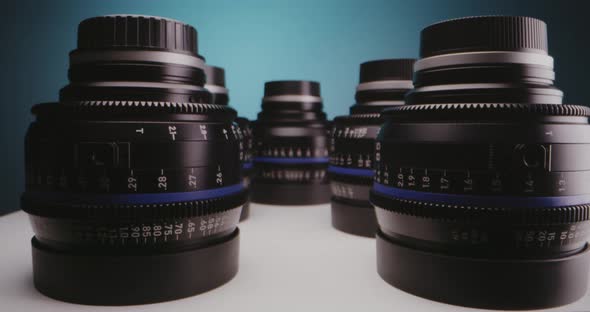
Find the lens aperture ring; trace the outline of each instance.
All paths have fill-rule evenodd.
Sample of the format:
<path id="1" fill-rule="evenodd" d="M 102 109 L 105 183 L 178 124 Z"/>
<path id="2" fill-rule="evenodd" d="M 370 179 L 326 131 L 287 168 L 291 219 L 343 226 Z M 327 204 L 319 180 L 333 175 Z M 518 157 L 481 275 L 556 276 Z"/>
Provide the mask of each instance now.
<path id="1" fill-rule="evenodd" d="M 372 180 L 370 176 L 350 175 L 339 174 L 334 171 L 334 167 L 329 167 L 330 185 L 332 193 L 333 199 L 336 199 L 357 205 L 368 206 L 369 194 L 372 184 Z"/>
<path id="2" fill-rule="evenodd" d="M 154 218 L 147 220 L 103 220 L 99 222 L 92 220 L 80 220 L 58 219 L 30 215 L 30 219 L 38 240 L 54 248 L 60 249 L 81 248 L 85 249 L 101 247 L 108 248 L 120 248 L 130 253 L 145 252 L 158 248 L 167 248 L 177 251 L 184 247 L 191 248 L 209 244 L 213 240 L 217 239 L 234 231 L 238 222 L 241 208 L 239 207 L 221 212 L 183 218 Z"/>
<path id="3" fill-rule="evenodd" d="M 331 132 L 330 161 L 330 166 L 358 169 L 363 169 L 371 172 L 374 161 L 374 141 L 379 131 L 382 120 L 379 114 L 354 114 L 349 116 L 339 116 L 334 119 L 334 126 Z M 355 174 L 351 170 L 349 174 Z M 360 175 L 366 176 L 365 173 Z"/>
<path id="4" fill-rule="evenodd" d="M 511 257 L 526 256 L 534 256 L 539 253 L 554 255 L 561 253 L 572 253 L 583 249 L 590 234 L 590 204 L 556 207 L 523 208 L 491 207 L 455 205 L 415 200 L 401 199 L 371 190 L 370 201 L 375 207 L 380 229 L 389 236 L 425 248 L 462 254 L 477 255 L 478 252 L 487 257 L 501 257 L 506 254 Z"/>

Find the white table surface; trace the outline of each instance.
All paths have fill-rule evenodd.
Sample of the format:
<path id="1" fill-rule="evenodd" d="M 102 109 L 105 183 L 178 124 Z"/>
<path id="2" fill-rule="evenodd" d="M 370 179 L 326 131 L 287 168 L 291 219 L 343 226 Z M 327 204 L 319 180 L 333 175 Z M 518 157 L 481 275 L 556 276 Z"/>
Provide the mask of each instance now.
<path id="1" fill-rule="evenodd" d="M 412 312 L 431 311 L 443 312 L 484 311 L 442 304 L 417 297 L 396 289 L 384 282 L 376 273 L 375 239 L 357 237 L 334 230 L 330 224 L 330 205 L 295 207 L 286 207 L 252 204 L 250 218 L 240 225 L 241 231 L 240 271 L 236 277 L 227 284 L 201 295 L 164 303 L 126 307 L 106 307 L 84 306 L 60 302 L 41 295 L 33 288 L 30 239 L 33 234 L 25 213 L 19 212 L 0 217 L 0 312 L 23 311 L 133 311 L 229 311 L 233 312 L 256 311 L 284 312 L 289 311 L 353 311 L 357 312 L 396 311 Z M 590 311 L 590 293 L 576 303 L 549 311 L 585 312 Z"/>

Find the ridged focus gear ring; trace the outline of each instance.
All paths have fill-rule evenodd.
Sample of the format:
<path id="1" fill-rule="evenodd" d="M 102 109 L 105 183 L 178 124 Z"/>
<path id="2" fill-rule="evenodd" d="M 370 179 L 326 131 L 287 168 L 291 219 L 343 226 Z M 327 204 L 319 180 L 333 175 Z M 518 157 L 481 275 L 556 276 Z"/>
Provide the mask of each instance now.
<path id="1" fill-rule="evenodd" d="M 37 114 L 46 110 L 53 110 L 62 109 L 63 111 L 78 112 L 93 112 L 97 111 L 122 112 L 135 112 L 139 111 L 143 112 L 147 111 L 151 112 L 174 113 L 201 114 L 205 114 L 219 112 L 225 112 L 229 114 L 235 114 L 235 110 L 227 106 L 214 104 L 194 103 L 169 102 L 147 101 L 124 101 L 106 100 L 104 101 L 70 101 L 59 103 L 45 103 L 34 106 L 32 110 L 32 114 Z"/>
<path id="2" fill-rule="evenodd" d="M 559 207 L 519 208 L 467 206 L 461 205 L 453 205 L 395 198 L 371 192 L 371 202 L 375 205 L 383 209 L 393 212 L 421 218 L 443 221 L 460 222 L 472 223 L 473 222 L 483 222 L 497 224 L 503 224 L 497 222 L 506 222 L 510 224 L 553 225 L 557 225 L 582 222 L 590 220 L 590 204 Z"/>
<path id="3" fill-rule="evenodd" d="M 434 117 L 439 118 L 449 117 L 458 118 L 501 116 L 507 116 L 511 117 L 517 114 L 521 114 L 529 116 L 565 116 L 590 117 L 590 108 L 578 105 L 554 104 L 534 104 L 512 103 L 451 103 L 447 104 L 422 104 L 398 106 L 385 110 L 383 116 L 408 117 L 412 117 L 416 116 L 421 119 Z"/>
<path id="4" fill-rule="evenodd" d="M 355 114 L 344 116 L 338 116 L 334 118 L 334 122 L 336 123 L 343 122 L 353 124 L 361 123 L 359 124 L 365 124 L 374 120 L 378 120 L 379 119 L 381 115 L 377 113 L 370 113 L 366 114 Z"/>
<path id="5" fill-rule="evenodd" d="M 31 203 L 23 197 L 22 202 L 23 210 L 30 214 L 47 217 L 64 218 L 69 218 L 89 220 L 147 220 L 175 218 L 185 218 L 210 215 L 210 214 L 224 212 L 235 208 L 245 203 L 247 196 L 246 191 L 242 191 L 233 195 L 209 199 L 170 203 L 146 204 L 48 204 Z"/>

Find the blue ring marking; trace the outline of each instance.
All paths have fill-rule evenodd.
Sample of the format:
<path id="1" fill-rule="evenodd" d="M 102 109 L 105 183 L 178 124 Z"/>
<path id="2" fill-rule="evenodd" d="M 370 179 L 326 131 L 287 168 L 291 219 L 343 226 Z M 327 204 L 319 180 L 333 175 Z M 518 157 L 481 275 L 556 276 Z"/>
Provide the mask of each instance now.
<path id="1" fill-rule="evenodd" d="M 329 157 L 301 157 L 297 158 L 281 157 L 256 157 L 252 159 L 255 162 L 271 163 L 278 164 L 298 164 L 319 163 L 329 163 Z"/>
<path id="2" fill-rule="evenodd" d="M 247 162 L 243 163 L 243 169 L 251 169 L 253 167 L 253 163 L 250 161 L 251 162 Z"/>
<path id="3" fill-rule="evenodd" d="M 372 169 L 367 169 L 349 168 L 334 166 L 329 166 L 328 168 L 328 172 L 339 174 L 355 176 L 369 177 L 373 177 L 374 173 Z"/>
<path id="4" fill-rule="evenodd" d="M 86 203 L 87 204 L 154 204 L 169 203 L 210 199 L 236 194 L 243 190 L 242 183 L 213 189 L 188 192 L 154 193 L 141 193 L 135 194 L 131 193 L 119 194 L 76 193 L 56 192 L 26 192 L 25 196 L 32 199 L 36 202 L 59 204 L 59 203 L 78 204 Z"/>
<path id="5" fill-rule="evenodd" d="M 579 205 L 590 203 L 590 194 L 563 196 L 543 196 L 539 197 L 511 196 L 468 195 L 435 193 L 401 189 L 377 183 L 373 183 L 373 187 L 375 191 L 384 195 L 401 199 L 413 200 L 467 206 L 492 207 L 520 208 L 549 207 L 555 207 Z"/>

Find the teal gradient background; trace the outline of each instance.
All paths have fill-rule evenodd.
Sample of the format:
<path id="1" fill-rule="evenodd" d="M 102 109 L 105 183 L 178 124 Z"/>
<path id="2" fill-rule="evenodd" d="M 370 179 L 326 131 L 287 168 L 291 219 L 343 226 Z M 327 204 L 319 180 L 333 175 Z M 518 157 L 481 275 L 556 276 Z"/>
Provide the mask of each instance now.
<path id="1" fill-rule="evenodd" d="M 3 150 L 0 157 L 1 182 L 0 191 L 2 201 L 0 212 L 18 209 L 19 197 L 24 185 L 23 138 L 31 118 L 29 109 L 35 103 L 57 99 L 58 90 L 67 83 L 68 52 L 75 47 L 77 25 L 82 19 L 97 15 L 124 13 L 156 15 L 182 20 L 196 27 L 199 33 L 200 53 L 206 57 L 208 63 L 226 68 L 227 80 L 232 105 L 244 116 L 254 119 L 259 109 L 264 81 L 280 79 L 307 79 L 320 81 L 326 110 L 330 117 L 345 114 L 352 103 L 360 63 L 373 59 L 403 57 L 417 57 L 420 30 L 431 23 L 450 18 L 473 15 L 503 14 L 535 16 L 545 20 L 549 26 L 550 52 L 556 59 L 557 85 L 565 91 L 567 103 L 587 104 L 587 71 L 590 67 L 588 48 L 585 1 L 508 1 L 426 0 L 404 1 L 384 0 L 344 1 L 298 0 L 289 1 L 219 0 L 192 1 L 184 0 L 148 1 L 103 0 L 99 1 L 10 1 L 3 2 L 1 32 L 1 69 L 0 136 Z"/>

